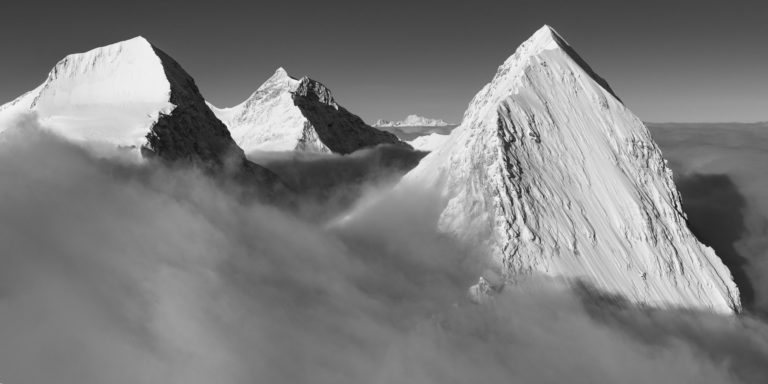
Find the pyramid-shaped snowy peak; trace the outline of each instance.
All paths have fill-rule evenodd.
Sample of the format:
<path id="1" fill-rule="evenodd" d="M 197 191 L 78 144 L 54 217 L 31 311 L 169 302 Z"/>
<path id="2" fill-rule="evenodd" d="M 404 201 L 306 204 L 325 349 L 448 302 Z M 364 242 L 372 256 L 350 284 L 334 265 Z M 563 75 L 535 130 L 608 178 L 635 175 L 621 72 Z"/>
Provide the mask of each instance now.
<path id="1" fill-rule="evenodd" d="M 514 54 L 500 66 L 494 78 L 472 99 L 461 124 L 446 141 L 403 178 L 402 184 L 438 187 L 446 202 L 438 223 L 440 229 L 468 242 L 485 244 L 509 279 L 537 273 L 583 282 L 609 293 L 622 295 L 633 302 L 662 307 L 683 307 L 729 312 L 740 309 L 739 292 L 728 270 L 713 251 L 700 243 L 688 229 L 671 173 L 646 127 L 556 32 L 546 25 L 520 46 Z"/>

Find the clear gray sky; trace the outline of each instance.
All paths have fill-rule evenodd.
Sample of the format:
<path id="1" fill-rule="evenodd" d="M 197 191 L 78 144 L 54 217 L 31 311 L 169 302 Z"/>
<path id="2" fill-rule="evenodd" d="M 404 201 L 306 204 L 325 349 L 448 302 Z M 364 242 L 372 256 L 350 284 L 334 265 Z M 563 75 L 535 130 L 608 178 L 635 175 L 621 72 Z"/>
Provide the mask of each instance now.
<path id="1" fill-rule="evenodd" d="M 378 118 L 399 119 L 411 112 L 458 122 L 471 97 L 493 76 L 495 70 L 516 47 L 544 23 L 553 26 L 616 91 L 634 112 L 647 121 L 768 121 L 768 1 L 651 0 L 635 1 L 516 0 L 502 1 L 299 1 L 167 1 L 157 0 L 41 1 L 27 0 L 0 3 L 0 104 L 42 83 L 51 67 L 67 54 L 142 35 L 174 57 L 195 77 L 206 99 L 219 106 L 235 105 L 250 94 L 280 65 L 294 76 L 309 75 L 330 87 L 341 104 L 370 122 Z"/>

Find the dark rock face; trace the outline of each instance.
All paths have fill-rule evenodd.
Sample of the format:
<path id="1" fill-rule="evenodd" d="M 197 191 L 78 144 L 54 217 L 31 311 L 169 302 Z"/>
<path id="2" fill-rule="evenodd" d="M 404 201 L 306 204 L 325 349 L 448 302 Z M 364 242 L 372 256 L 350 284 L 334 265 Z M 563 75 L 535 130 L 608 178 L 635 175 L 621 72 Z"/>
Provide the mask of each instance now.
<path id="1" fill-rule="evenodd" d="M 392 133 L 381 131 L 368 125 L 359 117 L 351 113 L 336 103 L 328 89 L 322 84 L 314 80 L 304 77 L 293 95 L 294 103 L 314 128 L 321 142 L 333 152 L 341 154 L 348 154 L 363 148 L 381 144 L 389 144 L 406 148 L 412 148 L 408 144 L 401 141 Z"/>
<path id="2" fill-rule="evenodd" d="M 269 170 L 247 160 L 242 149 L 237 146 L 226 127 L 214 114 L 206 104 L 193 79 L 176 61 L 162 51 L 153 46 L 155 52 L 161 61 L 167 78 L 170 84 L 170 102 L 176 106 L 169 115 L 162 115 L 147 134 L 147 144 L 140 149 L 144 157 L 157 158 L 169 164 L 191 164 L 214 176 L 231 178 L 249 187 L 258 190 L 258 194 L 273 197 L 289 191 L 280 180 L 278 176 Z"/>

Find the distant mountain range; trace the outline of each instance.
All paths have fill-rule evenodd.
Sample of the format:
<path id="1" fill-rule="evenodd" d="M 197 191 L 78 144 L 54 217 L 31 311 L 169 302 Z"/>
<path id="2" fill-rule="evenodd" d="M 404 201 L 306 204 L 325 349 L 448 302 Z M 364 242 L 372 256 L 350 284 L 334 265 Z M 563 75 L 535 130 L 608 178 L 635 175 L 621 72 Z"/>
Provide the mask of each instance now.
<path id="1" fill-rule="evenodd" d="M 374 125 L 376 127 L 437 127 L 446 126 L 450 125 L 450 124 L 441 119 L 433 119 L 416 115 L 408 115 L 404 120 L 400 121 L 391 121 L 379 119 Z"/>

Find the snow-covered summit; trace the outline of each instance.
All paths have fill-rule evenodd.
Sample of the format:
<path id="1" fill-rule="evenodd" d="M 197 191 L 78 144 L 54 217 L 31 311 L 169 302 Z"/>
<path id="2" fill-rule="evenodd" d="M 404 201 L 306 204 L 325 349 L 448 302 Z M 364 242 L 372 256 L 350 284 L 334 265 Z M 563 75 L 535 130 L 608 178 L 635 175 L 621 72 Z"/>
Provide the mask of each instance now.
<path id="1" fill-rule="evenodd" d="M 43 124 L 63 136 L 76 141 L 93 141 L 106 142 L 125 147 L 139 147 L 143 142 L 148 128 L 158 117 L 159 113 L 168 113 L 173 107 L 169 100 L 170 87 L 161 62 L 150 43 L 141 36 L 132 39 L 94 49 L 84 53 L 68 55 L 56 64 L 42 85 L 13 102 L 13 106 L 3 110 L 9 114 L 26 110 L 34 110 Z"/>
<path id="2" fill-rule="evenodd" d="M 509 280 L 537 272 L 586 283 L 603 291 L 624 296 L 632 302 L 654 306 L 705 309 L 728 313 L 740 308 L 739 292 L 727 268 L 712 250 L 700 243 L 688 229 L 671 173 L 645 125 L 623 105 L 608 86 L 551 27 L 544 26 L 518 48 L 514 54 L 500 66 L 494 78 L 472 100 L 459 127 L 454 130 L 444 144 L 424 158 L 418 166 L 403 178 L 401 184 L 436 187 L 446 200 L 437 226 L 467 242 L 485 245 Z"/>
<path id="3" fill-rule="evenodd" d="M 110 146 L 117 151 L 127 151 L 171 162 L 189 162 L 213 171 L 224 171 L 272 185 L 277 184 L 276 176 L 269 171 L 245 160 L 243 152 L 232 139 L 226 127 L 207 106 L 193 79 L 176 61 L 142 37 L 138 37 L 81 53 L 69 55 L 55 65 L 42 85 L 0 109 L 0 131 L 6 128 L 15 115 L 27 112 L 35 113 L 42 127 L 74 142 Z"/>
<path id="4" fill-rule="evenodd" d="M 373 125 L 376 127 L 439 127 L 448 126 L 448 123 L 441 119 L 433 119 L 413 114 L 407 116 L 403 121 L 392 121 L 380 119 Z"/>
<path id="5" fill-rule="evenodd" d="M 535 56 L 547 50 L 560 50 L 567 56 L 589 76 L 594 81 L 615 98 L 620 101 L 620 99 L 612 89 L 607 81 L 594 72 L 587 62 L 563 39 L 561 35 L 548 25 L 545 25 L 538 30 L 516 50 L 515 54 L 507 59 L 500 69 L 521 61 L 525 61 L 526 57 Z"/>
<path id="6" fill-rule="evenodd" d="M 345 154 L 350 153 L 362 148 L 382 144 L 407 145 L 390 133 L 381 131 L 367 125 L 357 116 L 351 113 L 337 103 L 331 92 L 325 85 L 306 76 L 298 79 L 292 77 L 282 68 L 278 68 L 275 73 L 241 104 L 230 108 L 217 108 L 209 104 L 218 117 L 227 124 L 235 140 L 246 152 L 257 151 L 292 151 L 331 152 Z"/>

